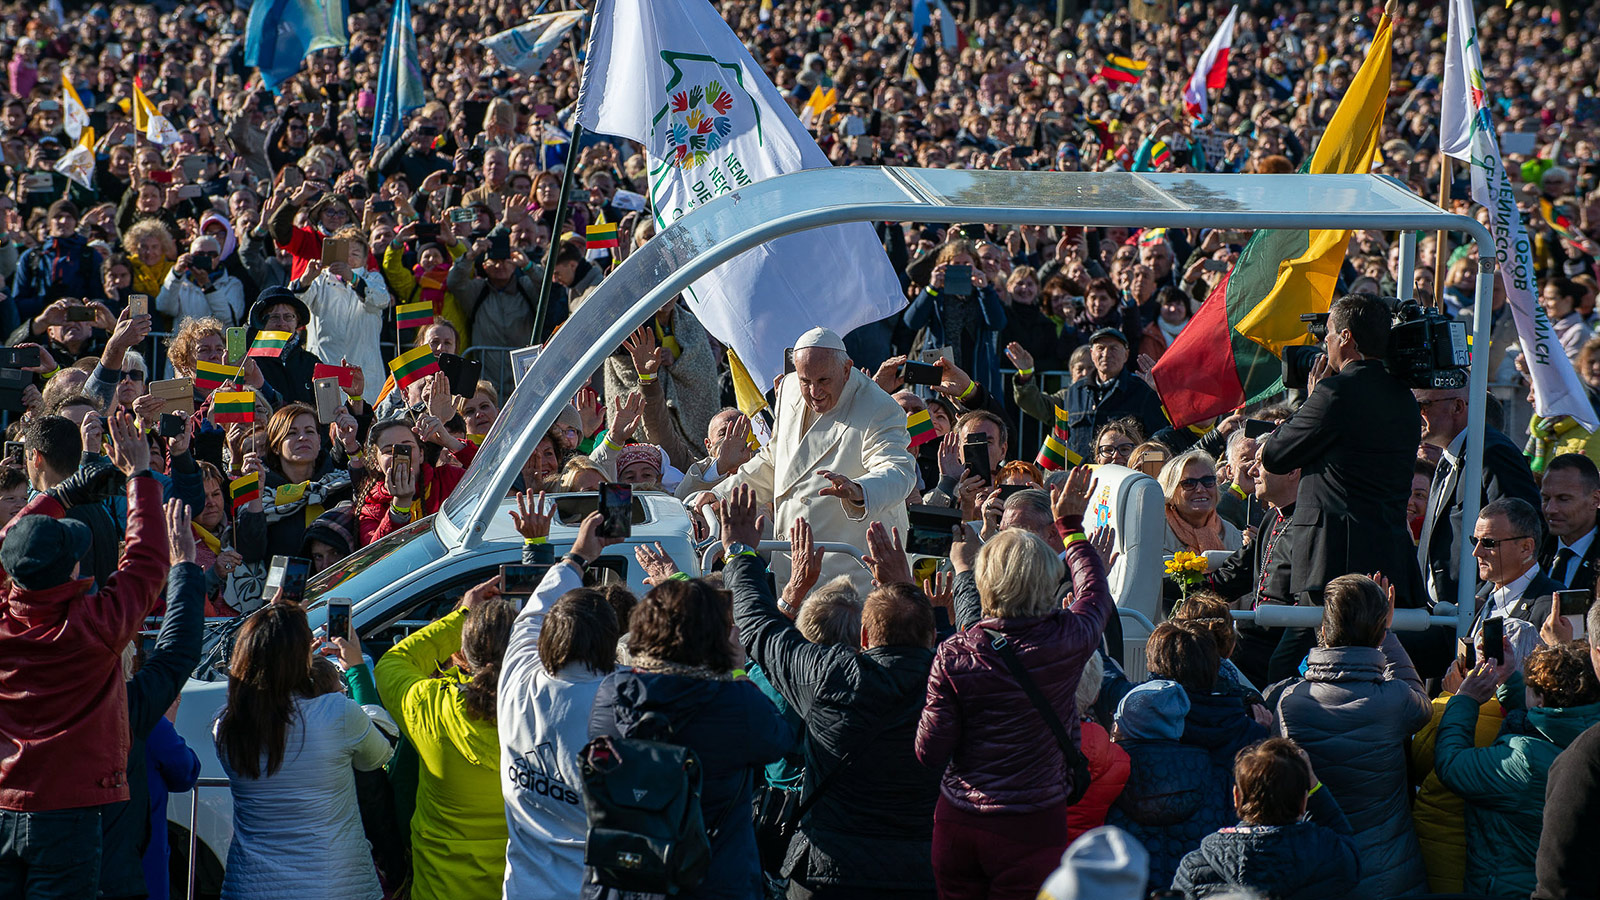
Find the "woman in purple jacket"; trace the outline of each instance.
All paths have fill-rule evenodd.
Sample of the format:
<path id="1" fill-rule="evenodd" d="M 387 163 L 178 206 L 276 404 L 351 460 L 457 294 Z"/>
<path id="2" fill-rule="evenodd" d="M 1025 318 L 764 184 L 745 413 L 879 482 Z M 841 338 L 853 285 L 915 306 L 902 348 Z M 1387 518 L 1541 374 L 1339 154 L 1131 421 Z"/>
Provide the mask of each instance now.
<path id="1" fill-rule="evenodd" d="M 1073 790 L 1073 770 L 1042 711 L 1033 704 L 996 642 L 1011 650 L 1076 748 L 1079 742 L 1074 692 L 1086 660 L 1095 650 L 1114 607 L 1100 555 L 1081 531 L 1091 478 L 1082 467 L 1051 497 L 1075 599 L 1068 609 L 1057 600 L 1063 562 L 1038 536 L 1016 529 L 1005 530 L 978 549 L 976 538 L 967 529 L 950 554 L 956 571 L 957 615 L 963 630 L 938 647 L 916 740 L 916 754 L 923 764 L 944 770 L 934 823 L 932 855 L 940 900 L 960 898 L 1033 898 L 1067 846 L 1067 810 Z"/>

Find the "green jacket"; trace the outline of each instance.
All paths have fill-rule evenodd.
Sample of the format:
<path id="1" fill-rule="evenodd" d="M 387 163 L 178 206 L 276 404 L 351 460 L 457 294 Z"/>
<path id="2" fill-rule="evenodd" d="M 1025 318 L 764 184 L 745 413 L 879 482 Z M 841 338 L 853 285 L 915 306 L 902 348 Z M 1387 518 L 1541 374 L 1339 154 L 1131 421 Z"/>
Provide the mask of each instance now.
<path id="1" fill-rule="evenodd" d="M 1548 768 L 1563 749 L 1585 730 L 1600 721 L 1600 703 L 1564 708 L 1529 708 L 1525 719 L 1509 716 L 1498 738 L 1488 747 L 1474 748 L 1472 740 L 1480 706 L 1470 698 L 1458 695 L 1449 700 L 1438 728 L 1434 760 L 1436 773 L 1444 785 L 1465 799 L 1468 848 L 1465 893 L 1484 896 L 1527 898 L 1536 886 L 1534 866 L 1541 831 Z"/>

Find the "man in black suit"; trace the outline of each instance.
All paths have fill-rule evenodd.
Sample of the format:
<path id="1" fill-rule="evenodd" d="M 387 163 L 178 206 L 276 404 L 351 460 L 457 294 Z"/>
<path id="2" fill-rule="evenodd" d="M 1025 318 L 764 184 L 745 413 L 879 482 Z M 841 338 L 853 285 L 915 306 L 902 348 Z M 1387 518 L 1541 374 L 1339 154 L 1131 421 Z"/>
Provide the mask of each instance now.
<path id="1" fill-rule="evenodd" d="M 1554 592 L 1563 589 L 1563 585 L 1539 572 L 1535 551 L 1541 540 L 1541 522 L 1538 512 L 1530 505 L 1517 498 L 1501 498 L 1485 506 L 1477 520 L 1472 539 L 1480 584 L 1471 636 L 1476 637 L 1485 619 L 1497 617 L 1521 619 L 1537 629 L 1549 615 Z"/>
<path id="2" fill-rule="evenodd" d="M 1293 554 L 1289 591 L 1302 602 L 1320 606 L 1322 590 L 1331 579 L 1347 574 L 1383 573 L 1394 586 L 1400 606 L 1420 606 L 1424 600 L 1405 516 L 1421 419 L 1415 400 L 1404 383 L 1388 372 L 1384 360 L 1388 345 L 1392 314 L 1375 295 L 1349 293 L 1332 304 L 1326 341 L 1327 355 L 1313 366 L 1306 402 L 1282 425 L 1261 439 L 1260 459 L 1264 470 L 1282 475 L 1299 468 L 1301 478 L 1291 523 Z"/>
<path id="3" fill-rule="evenodd" d="M 1539 550 L 1539 565 L 1544 574 L 1568 589 L 1581 589 L 1592 593 L 1596 581 L 1597 561 L 1600 557 L 1600 532 L 1597 528 L 1597 514 L 1600 510 L 1600 469 L 1587 457 L 1573 452 L 1556 456 L 1548 464 L 1540 486 L 1541 508 L 1549 534 Z"/>
<path id="4" fill-rule="evenodd" d="M 1272 473 L 1261 467 L 1259 447 L 1249 462 L 1247 475 L 1253 482 L 1255 496 L 1265 507 L 1257 538 L 1234 553 L 1215 570 L 1205 576 L 1205 586 L 1220 593 L 1237 609 L 1253 609 L 1262 604 L 1293 604 L 1297 601 L 1289 589 L 1293 551 L 1291 525 L 1300 481 L 1300 471 L 1295 469 L 1283 474 Z M 1280 679 L 1273 678 L 1268 664 L 1281 639 L 1284 629 L 1259 627 L 1250 622 L 1237 622 L 1240 637 L 1231 659 L 1252 684 L 1264 686 Z"/>
<path id="5" fill-rule="evenodd" d="M 1414 392 L 1423 415 L 1423 442 L 1443 449 L 1430 490 L 1429 498 L 1416 555 L 1432 600 L 1456 602 L 1461 549 L 1470 528 L 1461 522 L 1465 493 L 1461 477 L 1464 461 L 1468 402 L 1466 389 L 1450 390 L 1418 390 Z M 1485 425 L 1480 503 L 1484 506 L 1503 497 L 1519 498 L 1537 510 L 1540 505 L 1539 492 L 1522 451 L 1501 431 Z"/>

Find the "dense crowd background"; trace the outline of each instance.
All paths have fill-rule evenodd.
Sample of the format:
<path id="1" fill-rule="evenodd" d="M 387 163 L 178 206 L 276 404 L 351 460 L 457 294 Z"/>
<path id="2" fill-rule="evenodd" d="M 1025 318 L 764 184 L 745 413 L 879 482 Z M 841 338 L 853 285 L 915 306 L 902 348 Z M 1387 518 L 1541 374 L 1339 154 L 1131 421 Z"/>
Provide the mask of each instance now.
<path id="1" fill-rule="evenodd" d="M 1237 259 L 1247 233 L 888 223 L 876 227 L 909 301 L 903 313 L 795 353 L 806 425 L 841 401 L 818 372 L 941 438 L 895 451 L 908 502 L 958 507 L 967 525 L 934 576 L 912 569 L 890 527 L 840 537 L 762 490 L 754 453 L 723 348 L 681 300 L 665 307 L 597 371 L 521 469 L 518 524 L 534 562 L 550 524 L 534 496 L 620 481 L 684 498 L 703 538 L 720 519 L 728 566 L 709 580 L 673 578 L 674 562 L 641 548 L 650 594 L 582 589 L 581 569 L 603 546 L 592 524 L 526 603 L 508 603 L 493 582 L 371 665 L 356 640 L 334 635 L 307 670 L 313 638 L 304 613 L 263 596 L 271 556 L 307 556 L 315 571 L 440 509 L 516 384 L 515 350 L 545 341 L 618 262 L 655 234 L 640 148 L 592 135 L 568 148 L 584 25 L 529 79 L 477 43 L 534 13 L 524 2 L 414 4 L 427 101 L 393 141 L 372 142 L 388 6 L 351 2 L 348 47 L 318 51 L 274 93 L 244 63 L 245 7 L 148 4 L 0 6 L 0 271 L 8 445 L 0 480 L 6 590 L 1 631 L 0 799 L 0 895 L 166 896 L 165 795 L 193 783 L 199 760 L 170 727 L 171 707 L 197 654 L 201 616 L 245 617 L 217 745 L 234 785 L 235 835 L 224 888 L 228 896 L 572 896 L 582 890 L 585 817 L 576 793 L 555 808 L 517 793 L 501 752 L 572 790 L 589 736 L 628 736 L 647 710 L 694 721 L 675 737 L 701 754 L 712 867 L 688 896 L 863 896 L 1123 896 L 1242 888 L 1267 896 L 1594 896 L 1600 872 L 1576 838 L 1593 832 L 1600 695 L 1595 659 L 1552 592 L 1595 589 L 1600 483 L 1581 424 L 1533 416 L 1512 318 L 1496 285 L 1489 396 L 1400 391 L 1385 456 L 1333 459 L 1304 448 L 1313 415 L 1376 395 L 1325 385 L 1189 428 L 1171 427 L 1147 374 Z M 1294 172 L 1311 154 L 1372 37 L 1381 10 L 1355 1 L 1242 3 L 1227 77 L 1204 121 L 1184 116 L 1181 91 L 1226 4 L 1185 2 L 1154 24 L 1118 5 L 956 4 L 958 46 L 913 31 L 911 2 L 807 2 L 718 6 L 835 164 L 1090 171 Z M 1600 7 L 1488 4 L 1478 21 L 1488 92 L 1534 245 L 1541 302 L 1594 400 L 1600 381 L 1594 230 L 1599 229 Z M 1083 528 L 1086 482 L 1035 462 L 1059 406 L 1068 415 L 1067 447 L 1089 464 L 1121 464 L 1157 477 L 1166 503 L 1165 551 L 1217 555 L 1199 593 L 1169 577 L 1145 672 L 1123 672 L 1121 630 L 1105 578 L 1111 537 Z M 1377 170 L 1465 210 L 1461 185 L 1443 184 L 1437 147 L 1446 9 L 1414 0 L 1395 18 L 1395 74 Z M 1350 242 L 1339 295 L 1414 294 L 1469 319 L 1475 248 L 1422 235 L 1413 285 L 1399 285 L 1399 235 L 1363 231 Z M 1367 502 L 1421 562 L 1412 573 L 1318 557 L 1334 519 L 1307 521 L 1308 494 Z M 1459 553 L 1477 555 L 1486 615 L 1460 647 L 1440 629 L 1403 643 L 1387 628 L 1392 609 L 1453 599 Z M 1482 517 L 1461 522 L 1459 472 L 1467 403 L 1490 406 Z M 53 169 L 75 143 L 64 131 L 63 79 L 89 110 L 96 170 L 88 187 Z M 1274 602 L 1323 605 L 1317 634 L 1233 625 L 1229 611 Z M 870 544 L 871 580 L 827 580 L 809 548 L 815 537 Z M 1062 746 L 983 628 L 1009 636 L 1068 734 Z M 1344 313 L 1344 361 L 1380 356 L 1370 303 Z M 133 130 L 135 84 L 177 131 L 164 147 Z M 223 373 L 231 328 L 286 344 Z M 794 545 L 769 587 L 764 560 L 740 549 L 774 533 Z M 874 506 L 844 474 L 801 503 Z M 941 356 L 938 385 L 907 386 L 900 366 L 927 350 Z M 389 364 L 424 347 L 446 370 L 413 380 Z M 142 668 L 131 657 L 146 612 L 165 616 Z M 380 814 L 362 778 L 385 767 L 394 797 Z M 991 471 L 973 472 L 960 449 L 974 435 L 988 440 Z M 1113 54 L 1149 63 L 1132 83 L 1102 74 Z M 1485 618 L 1503 618 L 1506 649 L 1477 647 Z M 617 248 L 586 246 L 590 224 L 617 224 Z M 341 403 L 319 402 L 313 378 L 340 377 Z M 153 382 L 191 378 L 192 396 L 152 391 Z M 575 167 L 570 206 L 557 210 L 564 166 Z M 253 391 L 249 414 L 219 397 Z M 1280 428 L 1259 443 L 1247 419 Z M 969 266 L 972 292 L 946 289 Z"/>

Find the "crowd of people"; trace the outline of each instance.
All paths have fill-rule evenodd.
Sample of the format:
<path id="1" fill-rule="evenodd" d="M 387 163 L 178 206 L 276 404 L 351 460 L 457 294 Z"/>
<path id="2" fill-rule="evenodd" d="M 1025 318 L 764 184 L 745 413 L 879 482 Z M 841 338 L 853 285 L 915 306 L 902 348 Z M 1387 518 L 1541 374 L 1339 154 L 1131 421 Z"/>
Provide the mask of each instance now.
<path id="1" fill-rule="evenodd" d="M 348 3 L 348 46 L 319 50 L 273 91 L 245 61 L 246 8 L 206 3 L 0 5 L 0 326 L 0 399 L 8 429 L 0 491 L 0 897 L 168 897 L 167 794 L 189 789 L 212 752 L 229 778 L 234 810 L 225 897 L 593 897 L 637 893 L 595 838 L 597 757 L 642 739 L 691 750 L 703 859 L 673 892 L 715 898 L 1260 896 L 1384 898 L 1429 892 L 1548 900 L 1600 895 L 1600 867 L 1588 850 L 1600 762 L 1600 654 L 1581 639 L 1598 628 L 1600 432 L 1535 414 L 1513 314 L 1497 281 L 1489 343 L 1490 393 L 1412 388 L 1386 369 L 1390 296 L 1404 289 L 1469 322 L 1477 250 L 1458 236 L 1420 239 L 1413 284 L 1401 286 L 1399 235 L 1356 232 L 1339 275 L 1322 361 L 1306 386 L 1211 421 L 1174 427 L 1149 372 L 1223 280 L 1251 236 L 1233 231 L 877 223 L 907 306 L 853 332 L 807 331 L 756 423 L 739 408 L 725 348 L 680 297 L 617 348 L 539 440 L 513 487 L 526 561 L 549 570 L 530 597 L 491 580 L 464 592 L 457 609 L 372 659 L 355 633 L 318 635 L 305 611 L 266 592 L 271 557 L 305 557 L 313 573 L 441 509 L 517 384 L 519 348 L 545 343 L 630 252 L 656 235 L 642 147 L 596 134 L 569 146 L 585 25 L 528 77 L 478 42 L 529 17 L 528 4 L 416 3 L 413 21 L 428 98 L 392 138 L 373 139 L 388 4 Z M 950 2 L 956 40 L 914 25 L 923 2 L 723 1 L 717 7 L 835 164 L 1080 171 L 1294 172 L 1309 158 L 1360 62 L 1382 11 L 1354 1 L 1241 3 L 1226 79 L 1201 118 L 1184 113 L 1182 89 L 1226 4 Z M 1599 228 L 1600 6 L 1490 3 L 1478 23 L 1486 78 L 1554 335 L 1600 409 Z M 715 572 L 638 545 L 648 591 L 587 587 L 583 572 L 609 542 L 593 517 L 556 561 L 547 496 L 619 482 L 681 498 L 700 540 L 721 539 Z M 1084 521 L 1093 468 L 1115 465 L 1151 476 L 1164 496 L 1163 553 L 1211 560 L 1199 582 L 1169 576 L 1137 667 L 1108 581 L 1118 536 Z M 1395 71 L 1377 171 L 1467 211 L 1438 151 L 1446 5 L 1410 0 L 1394 18 Z M 207 617 L 239 619 L 214 747 L 188 747 L 171 723 Z M 1391 630 L 1395 609 L 1452 610 L 1464 552 L 1477 562 L 1476 611 L 1469 632 Z M 1277 604 L 1321 607 L 1318 629 L 1261 627 L 1232 613 Z M 1462 481 L 1470 405 L 1489 409 L 1481 486 Z M 928 507 L 957 510 L 948 551 L 909 543 Z M 80 141 L 87 134 L 90 176 L 56 171 Z M 907 361 L 935 360 L 937 384 L 907 383 Z M 617 247 L 588 245 L 593 224 L 616 225 Z M 867 565 L 815 548 L 825 541 L 860 547 Z M 146 97 L 171 136 L 139 129 Z M 1045 453 L 1061 410 L 1061 459 Z"/>

